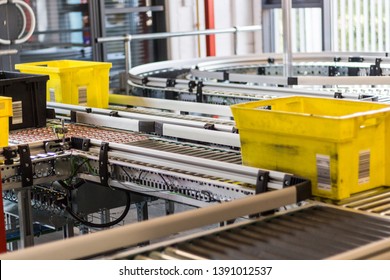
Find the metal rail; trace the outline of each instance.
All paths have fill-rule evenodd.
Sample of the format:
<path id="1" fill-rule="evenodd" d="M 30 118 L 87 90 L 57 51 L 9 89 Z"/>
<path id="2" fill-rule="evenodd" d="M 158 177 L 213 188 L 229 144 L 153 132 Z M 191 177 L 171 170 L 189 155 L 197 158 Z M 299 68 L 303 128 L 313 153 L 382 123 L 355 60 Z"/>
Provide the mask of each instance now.
<path id="1" fill-rule="evenodd" d="M 178 32 L 167 32 L 147 34 L 128 35 L 122 36 L 105 37 L 97 38 L 96 41 L 97 43 L 116 42 L 120 41 L 124 42 L 125 49 L 126 71 L 127 76 L 132 67 L 131 50 L 131 42 L 137 40 L 148 40 L 163 39 L 175 37 L 191 36 L 204 35 L 217 34 L 234 33 L 234 39 L 235 45 L 234 53 L 237 54 L 237 46 L 238 38 L 237 34 L 240 32 L 249 32 L 258 31 L 262 30 L 262 27 L 258 25 L 252 26 L 234 27 L 222 29 L 210 29 L 194 31 Z"/>

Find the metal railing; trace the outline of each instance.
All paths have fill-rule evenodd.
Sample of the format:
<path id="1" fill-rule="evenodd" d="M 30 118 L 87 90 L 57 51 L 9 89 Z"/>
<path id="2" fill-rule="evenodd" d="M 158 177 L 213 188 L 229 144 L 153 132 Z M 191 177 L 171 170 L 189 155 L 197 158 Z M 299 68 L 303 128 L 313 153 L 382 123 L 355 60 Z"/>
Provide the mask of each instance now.
<path id="1" fill-rule="evenodd" d="M 163 39 L 175 37 L 207 35 L 221 34 L 230 33 L 234 33 L 234 53 L 237 54 L 238 44 L 238 32 L 249 32 L 258 31 L 262 30 L 262 27 L 258 25 L 254 25 L 252 26 L 237 26 L 229 28 L 219 29 L 210 29 L 194 31 L 174 32 L 168 32 L 145 34 L 141 34 L 120 36 L 106 37 L 97 38 L 96 41 L 97 43 L 116 42 L 124 42 L 125 51 L 126 67 L 126 74 L 128 75 L 129 71 L 132 67 L 131 48 L 131 42 L 138 40 L 148 40 Z"/>

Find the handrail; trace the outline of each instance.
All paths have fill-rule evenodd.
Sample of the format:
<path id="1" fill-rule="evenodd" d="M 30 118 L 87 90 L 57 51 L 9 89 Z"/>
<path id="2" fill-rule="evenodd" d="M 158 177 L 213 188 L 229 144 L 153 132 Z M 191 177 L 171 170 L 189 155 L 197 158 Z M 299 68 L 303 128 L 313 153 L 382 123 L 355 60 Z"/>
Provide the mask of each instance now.
<path id="1" fill-rule="evenodd" d="M 234 33 L 234 53 L 237 54 L 238 44 L 238 38 L 237 34 L 240 32 L 250 32 L 262 30 L 262 27 L 259 25 L 253 25 L 251 26 L 237 26 L 229 28 L 219 29 L 211 29 L 191 31 L 171 32 L 166 32 L 145 34 L 141 34 L 118 36 L 96 38 L 96 43 L 116 42 L 120 41 L 124 42 L 125 49 L 126 69 L 126 75 L 129 75 L 129 72 L 132 67 L 131 52 L 131 42 L 137 40 L 151 40 L 168 38 L 177 37 L 189 36 L 206 35 L 217 34 Z"/>

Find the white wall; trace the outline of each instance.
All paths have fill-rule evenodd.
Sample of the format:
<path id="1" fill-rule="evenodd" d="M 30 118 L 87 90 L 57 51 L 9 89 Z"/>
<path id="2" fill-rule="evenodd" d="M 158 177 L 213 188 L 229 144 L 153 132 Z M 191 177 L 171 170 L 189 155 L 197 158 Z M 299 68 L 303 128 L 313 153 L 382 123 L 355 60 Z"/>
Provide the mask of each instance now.
<path id="1" fill-rule="evenodd" d="M 167 26 L 168 32 L 172 32 L 189 31 L 205 29 L 204 22 L 204 10 L 203 1 L 191 0 L 166 0 L 167 14 Z M 172 38 L 168 40 L 168 45 L 169 53 L 168 55 L 169 59 L 185 59 L 197 57 L 201 54 L 199 50 L 204 49 L 204 41 L 196 36 L 187 36 L 183 37 Z"/>
<path id="2" fill-rule="evenodd" d="M 261 1 L 244 0 L 215 0 L 215 24 L 216 28 L 225 28 L 237 26 L 259 25 L 261 21 Z M 238 43 L 237 54 L 245 54 L 259 52 L 259 43 L 258 39 L 261 39 L 261 32 L 243 32 L 238 34 Z M 218 35 L 216 39 L 217 51 L 217 56 L 226 55 L 234 55 L 234 46 L 233 35 L 227 34 L 222 35 Z"/>
<path id="3" fill-rule="evenodd" d="M 214 0 L 215 22 L 215 28 L 218 29 L 237 26 L 260 25 L 261 21 L 261 0 Z M 167 15 L 168 27 L 168 31 L 172 32 L 198 30 L 205 30 L 204 0 L 166 0 L 168 16 Z M 169 40 L 169 59 L 186 59 L 206 56 L 205 36 L 187 37 L 173 38 Z M 261 31 L 258 32 L 245 32 L 238 34 L 238 54 L 247 54 L 261 51 Z M 217 56 L 234 55 L 234 40 L 232 34 L 218 34 L 216 37 L 216 52 Z"/>

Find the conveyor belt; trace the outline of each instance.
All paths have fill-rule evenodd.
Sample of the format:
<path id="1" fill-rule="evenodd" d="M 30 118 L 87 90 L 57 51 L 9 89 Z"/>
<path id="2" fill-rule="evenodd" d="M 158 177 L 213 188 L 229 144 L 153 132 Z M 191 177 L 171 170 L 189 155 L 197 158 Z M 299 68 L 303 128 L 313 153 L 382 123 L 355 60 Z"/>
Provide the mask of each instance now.
<path id="1" fill-rule="evenodd" d="M 310 259 L 314 260 L 327 258 L 353 249 L 385 239 L 390 237 L 390 220 L 383 218 L 367 215 L 326 206 L 313 206 L 238 227 L 232 227 L 227 230 L 220 230 L 214 233 L 176 243 L 172 241 L 164 247 L 156 247 L 151 250 L 145 248 L 145 252 L 133 255 L 129 252 L 127 258 L 132 259 L 269 259 Z"/>
<path id="2" fill-rule="evenodd" d="M 105 129 L 89 126 L 73 124 L 67 124 L 66 127 L 68 130 L 66 137 L 73 137 L 71 136 L 79 137 L 92 138 L 98 140 L 119 143 L 129 143 L 135 141 L 139 141 L 147 139 L 147 136 L 142 135 L 137 133 L 132 133 L 115 130 Z M 34 128 L 19 130 L 11 131 L 9 135 L 9 141 L 14 144 L 22 144 L 29 143 L 52 140 L 56 140 L 59 136 L 54 133 L 53 127 L 47 126 L 49 127 L 38 128 Z"/>

